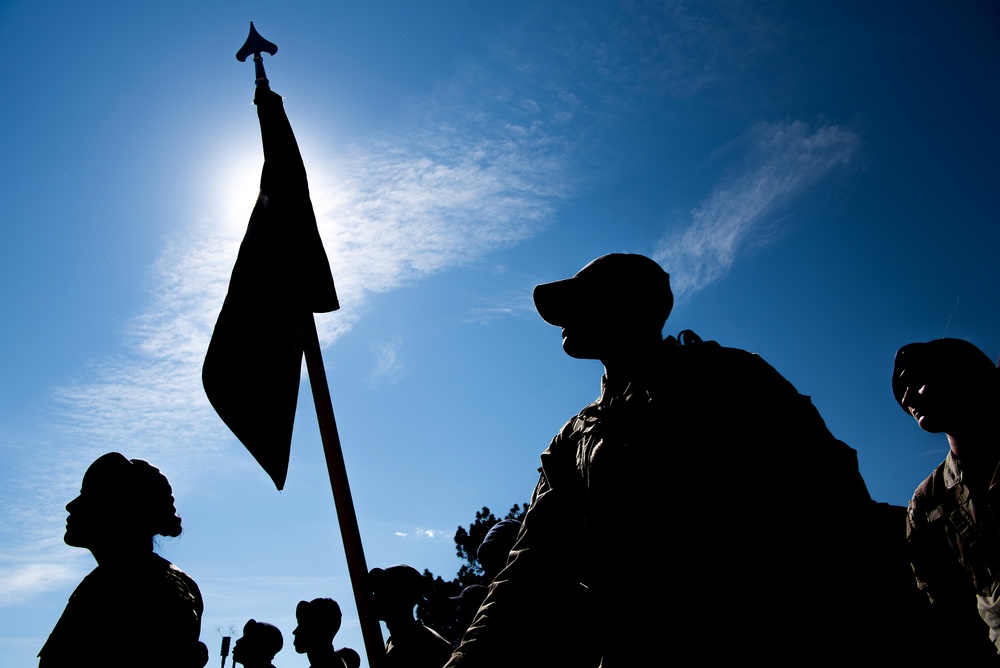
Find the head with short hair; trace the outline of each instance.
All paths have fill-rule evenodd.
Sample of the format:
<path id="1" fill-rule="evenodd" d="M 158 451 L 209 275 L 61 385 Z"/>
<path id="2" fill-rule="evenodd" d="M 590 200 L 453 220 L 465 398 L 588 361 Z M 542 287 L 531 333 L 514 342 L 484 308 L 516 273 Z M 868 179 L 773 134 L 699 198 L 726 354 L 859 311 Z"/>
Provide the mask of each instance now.
<path id="1" fill-rule="evenodd" d="M 297 653 L 305 653 L 312 649 L 330 647 L 334 638 L 342 625 L 342 612 L 338 603 L 330 598 L 317 598 L 310 601 L 301 600 L 296 607 L 296 617 L 298 624 L 293 633 L 293 645 Z"/>

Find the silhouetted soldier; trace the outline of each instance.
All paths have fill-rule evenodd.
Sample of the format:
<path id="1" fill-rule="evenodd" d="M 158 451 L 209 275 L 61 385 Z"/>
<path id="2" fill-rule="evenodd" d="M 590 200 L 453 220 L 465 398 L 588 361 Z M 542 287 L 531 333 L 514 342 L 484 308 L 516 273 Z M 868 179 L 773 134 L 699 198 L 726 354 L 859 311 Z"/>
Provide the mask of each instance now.
<path id="1" fill-rule="evenodd" d="M 611 668 L 656 665 L 674 655 L 694 664 L 762 660 L 774 665 L 811 665 L 840 660 L 887 659 L 888 646 L 869 625 L 875 615 L 868 587 L 873 580 L 862 567 L 867 549 L 856 527 L 873 503 L 858 470 L 856 451 L 832 436 L 810 401 L 757 355 L 702 340 L 689 330 L 663 340 L 661 331 L 674 303 L 666 271 L 644 255 L 610 254 L 594 260 L 571 278 L 535 287 L 534 305 L 544 321 L 562 328 L 563 350 L 573 358 L 600 360 L 604 366 L 600 397 L 564 426 L 541 457 L 541 475 L 513 551 L 448 666 L 600 666 Z M 668 622 L 651 626 L 650 615 Z"/>
<path id="2" fill-rule="evenodd" d="M 909 555 L 918 586 L 930 599 L 936 634 L 948 659 L 958 664 L 998 665 L 997 650 L 986 641 L 990 639 L 1000 648 L 1000 509 L 1000 373 L 989 357 L 969 341 L 947 338 L 906 345 L 896 353 L 891 386 L 896 400 L 926 433 L 946 433 L 950 449 L 944 461 L 918 486 L 909 505 L 907 520 L 907 539 Z"/>
<path id="3" fill-rule="evenodd" d="M 487 591 L 487 587 L 481 584 L 474 584 L 464 587 L 457 596 L 449 597 L 449 601 L 455 606 L 454 615 L 459 640 L 478 612 L 479 607 L 485 598 Z"/>
<path id="4" fill-rule="evenodd" d="M 333 640 L 342 625 L 342 612 L 338 602 L 329 598 L 317 598 L 310 601 L 300 601 L 296 608 L 297 627 L 293 631 L 293 644 L 297 653 L 306 654 L 310 662 L 311 668 L 344 668 L 345 660 L 333 647 Z"/>
<path id="5" fill-rule="evenodd" d="M 85 471 L 80 494 L 66 506 L 68 515 L 64 540 L 67 545 L 89 549 L 99 565 L 76 588 L 64 611 L 39 654 L 39 668 L 98 666 L 113 668 L 138 665 L 168 668 L 203 667 L 208 661 L 208 648 L 199 641 L 203 601 L 197 585 L 189 576 L 152 551 L 154 535 L 177 537 L 181 531 L 181 518 L 177 516 L 169 480 L 145 460 L 127 458 L 116 452 L 101 456 Z"/>
<path id="6" fill-rule="evenodd" d="M 494 524 L 487 533 L 477 550 L 477 558 L 483 570 L 483 580 L 487 585 L 475 584 L 464 587 L 460 594 L 449 599 L 455 606 L 455 617 L 457 624 L 459 640 L 473 620 L 487 593 L 487 586 L 506 565 L 508 556 L 515 543 L 521 524 L 521 520 L 505 519 Z"/>
<path id="7" fill-rule="evenodd" d="M 246 668 L 274 668 L 272 662 L 275 656 L 283 648 L 283 638 L 279 629 L 271 624 L 260 622 L 250 619 L 244 627 L 242 637 L 236 641 L 232 653 L 234 662 L 242 664 Z"/>
<path id="8" fill-rule="evenodd" d="M 342 660 L 346 668 L 360 668 L 361 664 L 361 657 L 357 651 L 348 647 L 337 649 L 336 653 Z"/>
<path id="9" fill-rule="evenodd" d="M 382 662 L 382 668 L 441 668 L 452 653 L 452 644 L 434 630 L 420 623 L 414 616 L 414 608 L 425 596 L 426 581 L 415 568 L 407 565 L 394 565 L 385 569 L 375 568 L 369 572 L 369 586 L 372 593 L 373 611 L 379 620 L 384 621 L 390 634 L 386 644 L 386 654 Z"/>
<path id="10" fill-rule="evenodd" d="M 477 550 L 477 558 L 483 568 L 485 581 L 487 586 L 506 565 L 509 553 L 515 544 L 521 525 L 521 520 L 504 519 L 495 524 L 487 533 Z"/>

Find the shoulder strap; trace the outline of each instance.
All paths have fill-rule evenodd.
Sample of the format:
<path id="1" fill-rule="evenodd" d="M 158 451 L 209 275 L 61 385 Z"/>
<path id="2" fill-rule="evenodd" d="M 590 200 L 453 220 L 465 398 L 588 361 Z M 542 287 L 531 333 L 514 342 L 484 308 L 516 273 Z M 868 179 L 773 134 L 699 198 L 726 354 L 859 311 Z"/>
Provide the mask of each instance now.
<path id="1" fill-rule="evenodd" d="M 684 348 L 689 350 L 694 349 L 721 348 L 720 344 L 713 340 L 704 341 L 694 330 L 686 329 L 679 332 L 676 339 L 672 336 L 667 338 L 672 342 L 676 342 L 677 347 Z"/>
<path id="2" fill-rule="evenodd" d="M 934 472 L 919 484 L 914 493 L 913 497 L 917 502 L 924 501 L 920 504 L 926 514 L 928 521 L 933 521 L 940 518 L 944 513 L 941 508 L 942 500 L 938 496 L 944 483 L 943 478 L 945 462 L 943 462 L 935 468 Z"/>

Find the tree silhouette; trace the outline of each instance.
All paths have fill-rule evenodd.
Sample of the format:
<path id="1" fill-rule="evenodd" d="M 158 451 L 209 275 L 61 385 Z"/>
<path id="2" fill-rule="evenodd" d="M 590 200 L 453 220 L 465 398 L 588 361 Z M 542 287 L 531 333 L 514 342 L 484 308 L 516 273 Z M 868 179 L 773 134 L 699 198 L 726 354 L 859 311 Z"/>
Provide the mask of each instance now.
<path id="1" fill-rule="evenodd" d="M 464 625 L 459 618 L 456 602 L 449 599 L 459 595 L 464 588 L 474 584 L 487 585 L 482 567 L 477 556 L 477 550 L 490 529 L 503 519 L 521 520 L 527 511 L 528 503 L 513 505 L 503 518 L 498 518 L 485 506 L 475 514 L 475 521 L 466 528 L 459 526 L 454 535 L 457 556 L 466 562 L 460 566 L 456 578 L 447 581 L 425 569 L 423 573 L 428 593 L 426 600 L 417 605 L 416 616 L 421 623 L 434 629 L 450 641 L 457 644 L 465 630 Z"/>

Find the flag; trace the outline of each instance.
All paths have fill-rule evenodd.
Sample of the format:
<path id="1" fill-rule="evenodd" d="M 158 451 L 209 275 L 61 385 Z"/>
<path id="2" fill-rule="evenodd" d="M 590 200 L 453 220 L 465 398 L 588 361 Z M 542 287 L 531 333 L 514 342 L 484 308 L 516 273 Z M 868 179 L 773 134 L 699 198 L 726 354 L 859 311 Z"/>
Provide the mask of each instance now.
<path id="1" fill-rule="evenodd" d="M 270 90 L 266 81 L 257 85 L 255 100 L 260 126 L 264 157 L 259 193 L 231 276 L 228 293 L 215 326 L 202 369 L 203 384 L 209 400 L 217 413 L 281 490 L 287 474 L 303 352 L 301 329 L 303 318 L 312 318 L 312 313 L 334 311 L 340 307 L 327 257 L 323 248 L 310 198 L 305 168 L 280 96 Z"/>

